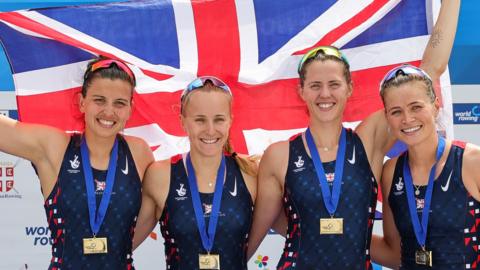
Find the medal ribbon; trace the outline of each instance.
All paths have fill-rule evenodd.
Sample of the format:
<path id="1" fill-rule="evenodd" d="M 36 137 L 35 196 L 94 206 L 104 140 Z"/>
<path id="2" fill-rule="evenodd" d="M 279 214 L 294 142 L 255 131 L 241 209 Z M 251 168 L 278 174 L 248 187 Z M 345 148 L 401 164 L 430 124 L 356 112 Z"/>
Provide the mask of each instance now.
<path id="1" fill-rule="evenodd" d="M 202 244 L 206 251 L 210 252 L 213 246 L 217 226 L 220 209 L 223 187 L 223 183 L 225 172 L 225 158 L 222 154 L 221 162 L 217 172 L 212 209 L 208 226 L 208 233 L 206 228 L 203 209 L 202 208 L 196 177 L 189 153 L 186 158 L 186 162 L 188 174 L 188 179 L 190 187 L 193 206 L 196 218 L 197 226 L 202 242 Z"/>
<path id="2" fill-rule="evenodd" d="M 93 235 L 96 236 L 99 231 L 104 219 L 110 200 L 115 180 L 116 168 L 118 155 L 118 141 L 116 138 L 111 152 L 106 179 L 106 186 L 97 211 L 96 197 L 93 182 L 94 182 L 92 169 L 85 137 L 83 137 L 81 145 L 81 155 L 87 194 L 87 200 L 88 204 L 90 225 Z"/>
<path id="3" fill-rule="evenodd" d="M 346 147 L 346 130 L 342 127 L 340 136 L 335 165 L 335 172 L 332 191 L 330 191 L 325 173 L 322 162 L 309 127 L 306 131 L 306 137 L 307 145 L 311 155 L 314 165 L 319 183 L 320 183 L 323 199 L 324 204 L 329 214 L 333 217 L 338 205 L 339 200 L 341 192 L 341 185 L 343 173 Z"/>
<path id="4" fill-rule="evenodd" d="M 445 139 L 438 135 L 438 144 L 436 154 L 436 160 L 435 164 L 431 168 L 426 192 L 424 206 L 421 219 L 421 225 L 418 217 L 416 209 L 416 205 L 413 188 L 413 180 L 408 162 L 408 152 L 405 157 L 403 169 L 403 172 L 406 189 L 406 194 L 409 208 L 410 216 L 414 230 L 417 241 L 421 247 L 425 247 L 429 217 L 429 213 L 431 202 L 433 190 L 434 178 L 437 164 L 443 153 L 445 149 Z"/>

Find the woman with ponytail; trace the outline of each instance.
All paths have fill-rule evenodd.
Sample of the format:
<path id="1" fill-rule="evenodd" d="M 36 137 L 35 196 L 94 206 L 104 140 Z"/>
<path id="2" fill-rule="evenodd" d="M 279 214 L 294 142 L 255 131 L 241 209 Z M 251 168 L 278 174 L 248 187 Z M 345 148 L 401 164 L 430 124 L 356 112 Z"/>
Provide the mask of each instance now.
<path id="1" fill-rule="evenodd" d="M 135 248 L 149 235 L 158 220 L 165 243 L 165 252 L 167 269 L 225 269 L 233 270 L 247 269 L 246 246 L 252 221 L 253 205 L 256 194 L 256 163 L 252 160 L 241 157 L 233 151 L 229 141 L 229 133 L 232 122 L 231 106 L 232 94 L 229 87 L 217 78 L 209 76 L 197 78 L 188 85 L 181 96 L 181 123 L 190 141 L 190 152 L 174 157 L 169 160 L 156 162 L 147 171 L 144 183 L 142 206 L 134 239 Z"/>

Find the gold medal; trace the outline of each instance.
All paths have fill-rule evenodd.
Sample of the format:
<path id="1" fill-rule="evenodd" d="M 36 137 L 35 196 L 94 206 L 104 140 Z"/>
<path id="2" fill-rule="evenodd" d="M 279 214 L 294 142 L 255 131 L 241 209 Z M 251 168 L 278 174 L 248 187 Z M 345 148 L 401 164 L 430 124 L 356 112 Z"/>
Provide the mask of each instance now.
<path id="1" fill-rule="evenodd" d="M 421 265 L 432 267 L 432 251 L 425 250 L 425 248 L 421 249 L 423 250 L 417 250 L 415 253 L 415 260 L 416 264 Z"/>
<path id="2" fill-rule="evenodd" d="M 104 254 L 108 253 L 107 242 L 107 238 L 105 237 L 98 238 L 95 237 L 91 238 L 84 238 L 83 241 L 83 251 L 85 255 L 92 254 Z"/>
<path id="3" fill-rule="evenodd" d="M 321 218 L 320 221 L 320 234 L 343 234 L 343 218 Z"/>
<path id="4" fill-rule="evenodd" d="M 220 259 L 218 254 L 199 254 L 199 269 L 220 269 Z"/>

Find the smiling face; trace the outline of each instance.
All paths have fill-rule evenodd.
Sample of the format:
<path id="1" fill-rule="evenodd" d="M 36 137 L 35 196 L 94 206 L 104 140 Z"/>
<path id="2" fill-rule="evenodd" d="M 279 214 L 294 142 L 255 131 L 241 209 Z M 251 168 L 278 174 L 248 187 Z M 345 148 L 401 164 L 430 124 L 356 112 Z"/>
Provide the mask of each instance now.
<path id="1" fill-rule="evenodd" d="M 299 94 L 306 104 L 309 110 L 310 116 L 321 122 L 341 121 L 347 100 L 350 96 L 352 92 L 352 85 L 346 81 L 344 74 L 344 67 L 341 62 L 330 60 L 326 60 L 322 61 L 314 61 L 309 64 L 306 70 L 305 79 L 302 86 L 299 87 Z"/>
<path id="2" fill-rule="evenodd" d="M 227 142 L 232 121 L 231 112 L 231 98 L 228 93 L 222 90 L 218 90 L 206 91 L 201 89 L 197 89 L 188 94 L 188 99 L 185 103 L 181 119 L 182 125 L 189 138 L 190 144 L 190 151 L 206 157 L 209 156 L 214 156 L 222 153 L 224 146 Z"/>
<path id="3" fill-rule="evenodd" d="M 427 87 L 425 83 L 421 81 L 410 81 L 397 86 L 393 86 L 385 91 L 384 98 L 385 111 L 388 123 L 394 136 L 408 145 L 411 146 L 430 139 L 436 135 L 436 124 L 435 120 L 438 114 L 439 108 L 439 102 L 437 97 L 432 103 L 432 98 L 427 95 Z"/>
<path id="4" fill-rule="evenodd" d="M 132 85 L 127 81 L 119 79 L 112 79 L 97 77 L 91 81 L 85 96 L 80 98 L 80 110 L 84 115 L 86 132 L 90 132 L 102 137 L 109 137 L 114 136 L 123 129 L 131 114 Z"/>

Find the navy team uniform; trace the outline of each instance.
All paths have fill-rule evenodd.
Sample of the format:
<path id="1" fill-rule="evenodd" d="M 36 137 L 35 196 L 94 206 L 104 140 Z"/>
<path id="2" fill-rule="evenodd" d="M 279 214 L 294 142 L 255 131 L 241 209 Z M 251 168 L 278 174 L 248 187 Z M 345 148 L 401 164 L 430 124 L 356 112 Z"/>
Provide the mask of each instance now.
<path id="1" fill-rule="evenodd" d="M 393 213 L 396 225 L 401 237 L 402 265 L 400 269 L 430 269 L 441 270 L 478 269 L 480 261 L 478 249 L 480 233 L 478 232 L 479 218 L 479 202 L 472 197 L 465 188 L 461 177 L 464 143 L 454 143 L 451 148 L 444 167 L 434 183 L 427 233 L 426 244 L 427 250 L 431 250 L 433 259 L 432 268 L 415 264 L 415 251 L 420 249 L 416 239 L 410 217 L 402 170 L 405 159 L 405 154 L 398 158 L 395 169 L 391 188 L 388 200 Z M 420 218 L 423 211 L 426 186 L 421 186 L 419 195 L 415 195 L 417 212 Z"/>
<path id="2" fill-rule="evenodd" d="M 186 170 L 180 155 L 172 159 L 170 185 L 170 189 L 162 215 L 159 221 L 165 242 L 165 252 L 167 269 L 174 270 L 193 270 L 199 268 L 199 254 L 205 254 L 197 226 Z M 251 196 L 247 188 L 238 165 L 232 157 L 226 156 L 226 178 L 223 188 L 218 224 L 213 246 L 211 253 L 220 255 L 220 268 L 228 270 L 247 270 L 247 263 L 246 252 L 248 236 L 251 227 L 253 211 L 253 205 Z M 213 200 L 213 193 L 200 193 L 200 198 L 205 219 L 205 223 L 208 224 Z"/>
<path id="3" fill-rule="evenodd" d="M 372 269 L 369 251 L 377 198 L 377 184 L 371 169 L 361 140 L 352 130 L 346 129 L 346 150 L 344 164 L 344 169 L 339 203 L 335 214 L 335 218 L 343 218 L 343 235 L 320 235 L 320 219 L 331 217 L 324 205 L 321 189 L 312 159 L 308 156 L 301 136 L 297 135 L 290 142 L 288 167 L 285 180 L 284 195 L 284 206 L 288 219 L 288 230 L 284 250 L 276 269 L 303 269 L 307 270 L 316 269 L 326 270 L 331 269 Z M 336 161 L 322 163 L 331 190 Z"/>
<path id="4" fill-rule="evenodd" d="M 57 181 L 51 193 L 46 200 L 44 205 L 53 241 L 52 250 L 52 258 L 48 270 L 87 269 L 109 269 L 113 270 L 126 269 L 133 269 L 132 262 L 132 239 L 137 216 L 141 203 L 141 184 L 133 158 L 124 137 L 118 136 L 118 158 L 116 172 L 116 177 L 111 198 L 104 221 L 96 237 L 108 237 L 108 254 L 83 255 L 83 238 L 92 238 L 92 232 L 90 226 L 85 182 L 80 153 L 81 135 L 75 134 L 71 138 L 65 153 Z M 106 172 L 93 169 L 94 184 L 98 208 L 105 187 Z"/>

